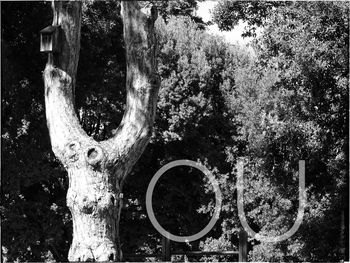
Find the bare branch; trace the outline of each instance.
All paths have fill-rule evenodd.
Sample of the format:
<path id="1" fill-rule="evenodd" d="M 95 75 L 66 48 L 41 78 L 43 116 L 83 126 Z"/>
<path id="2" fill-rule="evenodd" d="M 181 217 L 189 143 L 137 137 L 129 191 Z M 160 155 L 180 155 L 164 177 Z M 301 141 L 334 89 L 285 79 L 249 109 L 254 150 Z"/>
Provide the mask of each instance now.
<path id="1" fill-rule="evenodd" d="M 62 49 L 58 55 L 50 54 L 49 61 L 44 72 L 46 107 L 47 120 L 53 149 L 57 157 L 64 163 L 63 156 L 67 146 L 73 141 L 88 142 L 87 144 L 99 144 L 106 152 L 106 163 L 112 166 L 122 163 L 126 169 L 117 177 L 122 178 L 126 175 L 142 153 L 150 139 L 155 116 L 156 104 L 160 82 L 157 72 L 156 61 L 156 41 L 154 29 L 154 23 L 157 17 L 156 9 L 148 6 L 141 7 L 137 1 L 122 1 L 122 12 L 124 26 L 124 38 L 126 46 L 127 75 L 126 84 L 127 96 L 126 111 L 114 137 L 106 141 L 98 143 L 88 136 L 79 123 L 74 107 L 74 91 L 76 74 L 79 56 L 80 42 L 81 12 L 81 1 L 53 1 L 54 19 L 53 25 L 61 25 Z"/>
<path id="2" fill-rule="evenodd" d="M 126 110 L 120 125 L 114 137 L 104 143 L 108 149 L 110 161 L 126 162 L 125 166 L 131 168 L 133 164 L 137 161 L 147 144 L 151 135 L 155 114 L 157 97 L 160 84 L 160 80 L 157 74 L 156 57 L 156 42 L 154 28 L 154 23 L 157 17 L 156 11 L 153 7 L 140 8 L 138 1 L 122 1 L 122 14 L 124 25 L 124 38 L 126 49 L 127 73 L 126 87 L 127 91 L 127 101 Z M 124 176 L 128 173 L 127 169 Z"/>
<path id="3" fill-rule="evenodd" d="M 45 94 L 46 116 L 53 150 L 56 156 L 64 163 L 64 153 L 66 149 L 66 145 L 75 140 L 88 139 L 88 137 L 80 125 L 74 109 L 74 92 L 77 67 L 79 58 L 80 42 L 81 12 L 81 1 L 53 1 L 52 6 L 54 16 L 53 25 L 60 25 L 60 43 L 61 51 L 55 54 L 51 53 L 43 75 L 45 86 Z"/>

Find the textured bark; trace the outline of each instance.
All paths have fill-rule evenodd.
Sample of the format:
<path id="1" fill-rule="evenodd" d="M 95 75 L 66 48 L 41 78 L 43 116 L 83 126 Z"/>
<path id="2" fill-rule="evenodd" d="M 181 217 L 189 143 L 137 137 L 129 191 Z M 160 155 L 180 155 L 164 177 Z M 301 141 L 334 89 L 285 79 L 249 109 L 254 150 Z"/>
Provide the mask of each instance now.
<path id="1" fill-rule="evenodd" d="M 105 141 L 98 142 L 87 135 L 80 125 L 74 109 L 74 93 L 76 73 L 79 57 L 81 17 L 81 1 L 54 2 L 52 4 L 54 14 L 53 25 L 60 25 L 62 35 L 61 52 L 55 55 L 50 54 L 44 73 L 46 114 L 53 152 L 67 169 L 69 178 L 69 187 L 67 195 L 67 204 L 71 212 L 73 221 L 73 238 L 68 257 L 69 261 L 97 261 L 120 260 L 121 256 L 119 241 L 119 222 L 122 198 L 122 185 L 125 178 L 146 147 L 151 134 L 155 113 L 157 96 L 160 83 L 156 68 L 156 44 L 154 30 L 154 23 L 156 19 L 156 9 L 141 8 L 137 2 L 126 1 L 122 3 L 122 14 L 124 25 L 124 38 L 126 47 L 127 69 L 126 87 L 127 91 L 127 102 L 125 114 L 115 136 Z"/>

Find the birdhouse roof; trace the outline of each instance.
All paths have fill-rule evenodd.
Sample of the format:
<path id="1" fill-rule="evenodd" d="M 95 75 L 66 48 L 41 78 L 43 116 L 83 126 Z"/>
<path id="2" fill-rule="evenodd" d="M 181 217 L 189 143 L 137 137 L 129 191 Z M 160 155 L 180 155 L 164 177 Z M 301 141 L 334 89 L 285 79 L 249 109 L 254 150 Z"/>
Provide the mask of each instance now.
<path id="1" fill-rule="evenodd" d="M 49 34 L 47 33 L 52 33 L 60 26 L 53 26 L 51 25 L 41 30 L 40 33 L 44 33 Z"/>

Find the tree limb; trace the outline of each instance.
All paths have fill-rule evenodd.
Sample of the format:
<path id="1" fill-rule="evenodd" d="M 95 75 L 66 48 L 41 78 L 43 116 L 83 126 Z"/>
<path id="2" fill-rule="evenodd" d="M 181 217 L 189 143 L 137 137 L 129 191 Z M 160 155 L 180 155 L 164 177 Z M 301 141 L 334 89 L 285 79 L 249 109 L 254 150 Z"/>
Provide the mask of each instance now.
<path id="1" fill-rule="evenodd" d="M 65 159 L 64 154 L 68 145 L 72 142 L 78 140 L 88 140 L 88 136 L 82 128 L 76 115 L 74 105 L 74 96 L 75 82 L 78 63 L 80 46 L 81 8 L 82 2 L 78 1 L 53 1 L 52 4 L 53 13 L 54 13 L 53 25 L 60 25 L 61 44 L 61 51 L 57 54 L 49 54 L 49 59 L 43 74 L 45 89 L 45 98 L 47 125 L 49 129 L 52 147 L 56 156 L 65 164 Z"/>
<path id="2" fill-rule="evenodd" d="M 154 23 L 157 17 L 156 9 L 152 7 L 141 7 L 137 1 L 123 1 L 121 11 L 124 24 L 124 37 L 126 49 L 127 72 L 126 87 L 127 93 L 126 110 L 115 135 L 108 140 L 99 143 L 90 138 L 82 128 L 76 115 L 74 107 L 74 93 L 76 73 L 79 57 L 81 17 L 81 2 L 69 1 L 53 1 L 54 19 L 53 25 L 60 25 L 62 32 L 62 50 L 57 56 L 50 54 L 49 61 L 46 66 L 44 73 L 46 108 L 46 113 L 52 146 L 55 155 L 66 165 L 67 153 L 71 144 L 77 144 L 98 145 L 107 153 L 105 163 L 112 167 L 122 164 L 125 169 L 119 169 L 118 178 L 124 178 L 143 152 L 150 138 L 155 116 L 156 104 L 160 82 L 157 72 L 156 61 L 156 41 L 154 29 Z"/>
<path id="3" fill-rule="evenodd" d="M 114 137 L 105 142 L 108 149 L 110 162 L 123 162 L 126 167 L 131 167 L 136 162 L 146 146 L 150 138 L 155 116 L 156 104 L 160 82 L 159 76 L 157 75 L 156 56 L 156 42 L 154 28 L 154 23 L 157 17 L 155 8 L 140 8 L 138 1 L 123 1 L 121 10 L 124 26 L 124 38 L 126 49 L 127 73 L 126 87 L 127 91 L 127 96 L 126 111 Z M 124 176 L 128 173 L 128 169 L 124 175 L 119 176 Z"/>

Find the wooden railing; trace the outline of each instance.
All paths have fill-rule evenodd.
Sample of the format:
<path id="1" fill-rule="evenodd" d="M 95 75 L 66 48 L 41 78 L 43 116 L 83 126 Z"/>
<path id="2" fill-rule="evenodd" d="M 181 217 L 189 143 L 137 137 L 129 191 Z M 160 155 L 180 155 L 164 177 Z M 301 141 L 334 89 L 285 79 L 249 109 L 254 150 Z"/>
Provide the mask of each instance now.
<path id="1" fill-rule="evenodd" d="M 128 261 L 131 259 L 137 260 L 143 258 L 158 258 L 166 262 L 170 262 L 172 256 L 186 256 L 193 257 L 212 256 L 216 255 L 217 256 L 238 256 L 238 262 L 247 262 L 247 234 L 243 229 L 239 234 L 239 247 L 238 251 L 188 251 L 182 252 L 171 251 L 170 240 L 164 237 L 162 239 L 162 254 L 123 254 L 124 261 Z"/>

